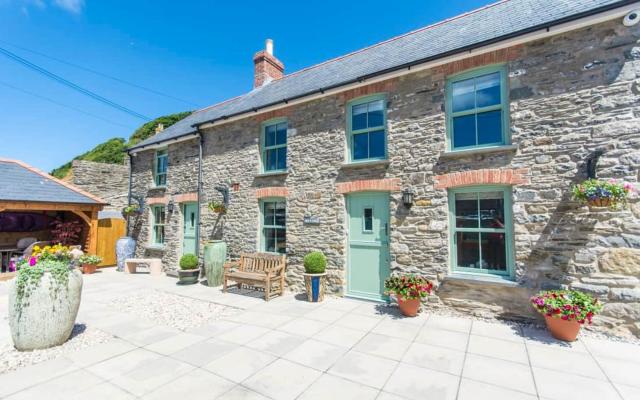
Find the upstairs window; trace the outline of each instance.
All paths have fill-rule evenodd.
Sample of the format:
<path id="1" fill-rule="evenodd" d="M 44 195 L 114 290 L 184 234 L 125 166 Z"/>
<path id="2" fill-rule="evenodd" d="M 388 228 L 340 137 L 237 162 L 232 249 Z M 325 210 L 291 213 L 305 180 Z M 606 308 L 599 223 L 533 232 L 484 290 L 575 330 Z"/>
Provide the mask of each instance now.
<path id="1" fill-rule="evenodd" d="M 386 159 L 386 121 L 385 98 L 381 95 L 356 100 L 350 103 L 348 107 L 349 115 L 349 143 L 350 161 L 354 162 L 372 160 L 379 160 Z"/>
<path id="2" fill-rule="evenodd" d="M 504 67 L 489 67 L 458 75 L 448 80 L 447 85 L 447 116 L 449 149 L 452 150 L 503 145 L 508 143 L 508 104 L 506 82 L 506 71 Z"/>
<path id="3" fill-rule="evenodd" d="M 263 131 L 261 141 L 262 145 L 263 172 L 273 172 L 286 171 L 287 167 L 287 131 L 288 125 L 286 121 L 280 121 L 263 125 Z"/>
<path id="4" fill-rule="evenodd" d="M 262 215 L 262 250 L 267 252 L 286 254 L 286 203 L 284 199 L 270 199 L 261 201 Z"/>
<path id="5" fill-rule="evenodd" d="M 167 178 L 168 155 L 168 151 L 165 149 L 156 151 L 155 155 L 154 168 L 154 178 L 155 186 L 160 187 L 166 186 Z"/>

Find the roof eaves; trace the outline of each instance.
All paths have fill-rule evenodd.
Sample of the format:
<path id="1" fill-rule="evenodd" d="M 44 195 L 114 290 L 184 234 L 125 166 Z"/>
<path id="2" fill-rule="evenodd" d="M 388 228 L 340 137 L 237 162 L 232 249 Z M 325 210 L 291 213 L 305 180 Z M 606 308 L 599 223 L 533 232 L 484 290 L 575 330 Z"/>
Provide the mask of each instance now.
<path id="1" fill-rule="evenodd" d="M 277 105 L 334 89 L 354 83 L 360 83 L 368 79 L 381 75 L 397 71 L 442 58 L 448 57 L 507 40 L 530 33 L 546 29 L 549 30 L 551 27 L 594 15 L 637 2 L 637 0 L 622 0 L 618 2 L 609 4 L 589 10 L 550 21 L 524 29 L 458 48 L 445 52 L 374 72 L 369 74 L 347 80 L 333 85 L 307 92 L 285 99 L 273 102 L 257 107 L 250 108 L 226 115 L 210 119 L 192 125 L 190 126 L 195 128 L 208 124 L 227 119 L 251 112 L 257 112 L 261 109 L 272 107 Z M 491 4 L 484 8 L 495 5 L 508 1 L 509 0 Z M 283 77 L 283 79 L 298 73 L 296 73 Z M 306 69 L 317 67 L 313 66 Z"/>

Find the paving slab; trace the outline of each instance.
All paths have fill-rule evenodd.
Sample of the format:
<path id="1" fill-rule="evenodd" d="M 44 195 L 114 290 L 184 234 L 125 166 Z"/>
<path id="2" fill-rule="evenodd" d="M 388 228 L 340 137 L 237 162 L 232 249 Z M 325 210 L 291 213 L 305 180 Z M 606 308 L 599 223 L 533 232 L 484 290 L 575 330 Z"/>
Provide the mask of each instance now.
<path id="1" fill-rule="evenodd" d="M 283 359 L 279 359 L 261 370 L 243 382 L 243 386 L 276 400 L 291 400 L 296 398 L 321 376 L 321 372 L 311 368 L 305 367 Z"/>

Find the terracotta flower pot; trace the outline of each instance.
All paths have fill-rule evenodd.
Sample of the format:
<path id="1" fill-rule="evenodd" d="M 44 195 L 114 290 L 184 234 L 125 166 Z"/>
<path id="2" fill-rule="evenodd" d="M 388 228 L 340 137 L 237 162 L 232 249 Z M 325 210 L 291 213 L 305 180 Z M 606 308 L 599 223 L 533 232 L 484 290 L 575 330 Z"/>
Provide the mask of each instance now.
<path id="1" fill-rule="evenodd" d="M 559 318 L 545 316 L 545 320 L 547 328 L 553 337 L 559 340 L 572 342 L 576 340 L 578 334 L 580 329 L 580 325 L 577 321 L 573 320 L 563 320 Z"/>
<path id="2" fill-rule="evenodd" d="M 420 299 L 404 299 L 399 296 L 398 301 L 399 308 L 402 314 L 408 317 L 415 317 L 418 313 L 420 305 Z"/>
<path id="3" fill-rule="evenodd" d="M 82 273 L 85 274 L 92 274 L 96 272 L 97 266 L 93 264 L 82 264 Z"/>
<path id="4" fill-rule="evenodd" d="M 595 198 L 597 199 L 589 200 L 588 202 L 589 206 L 598 207 L 609 207 L 611 204 L 611 199 L 609 198 Z"/>

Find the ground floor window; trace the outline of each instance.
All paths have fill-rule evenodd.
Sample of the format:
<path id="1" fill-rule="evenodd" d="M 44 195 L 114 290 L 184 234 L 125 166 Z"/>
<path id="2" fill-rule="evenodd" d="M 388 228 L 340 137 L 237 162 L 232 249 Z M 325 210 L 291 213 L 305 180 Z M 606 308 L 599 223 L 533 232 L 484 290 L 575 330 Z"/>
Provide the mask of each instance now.
<path id="1" fill-rule="evenodd" d="M 261 201 L 262 221 L 261 233 L 262 237 L 262 250 L 266 252 L 280 253 L 282 254 L 286 253 L 286 203 L 284 199 L 269 199 Z"/>
<path id="2" fill-rule="evenodd" d="M 161 206 L 152 206 L 152 244 L 157 245 L 163 245 L 165 241 L 165 228 L 166 216 L 165 207 L 160 205 Z"/>
<path id="3" fill-rule="evenodd" d="M 503 275 L 510 276 L 513 267 L 512 246 L 511 192 L 509 187 L 474 187 L 449 190 L 449 197 L 451 251 L 452 269 L 456 271 Z"/>

